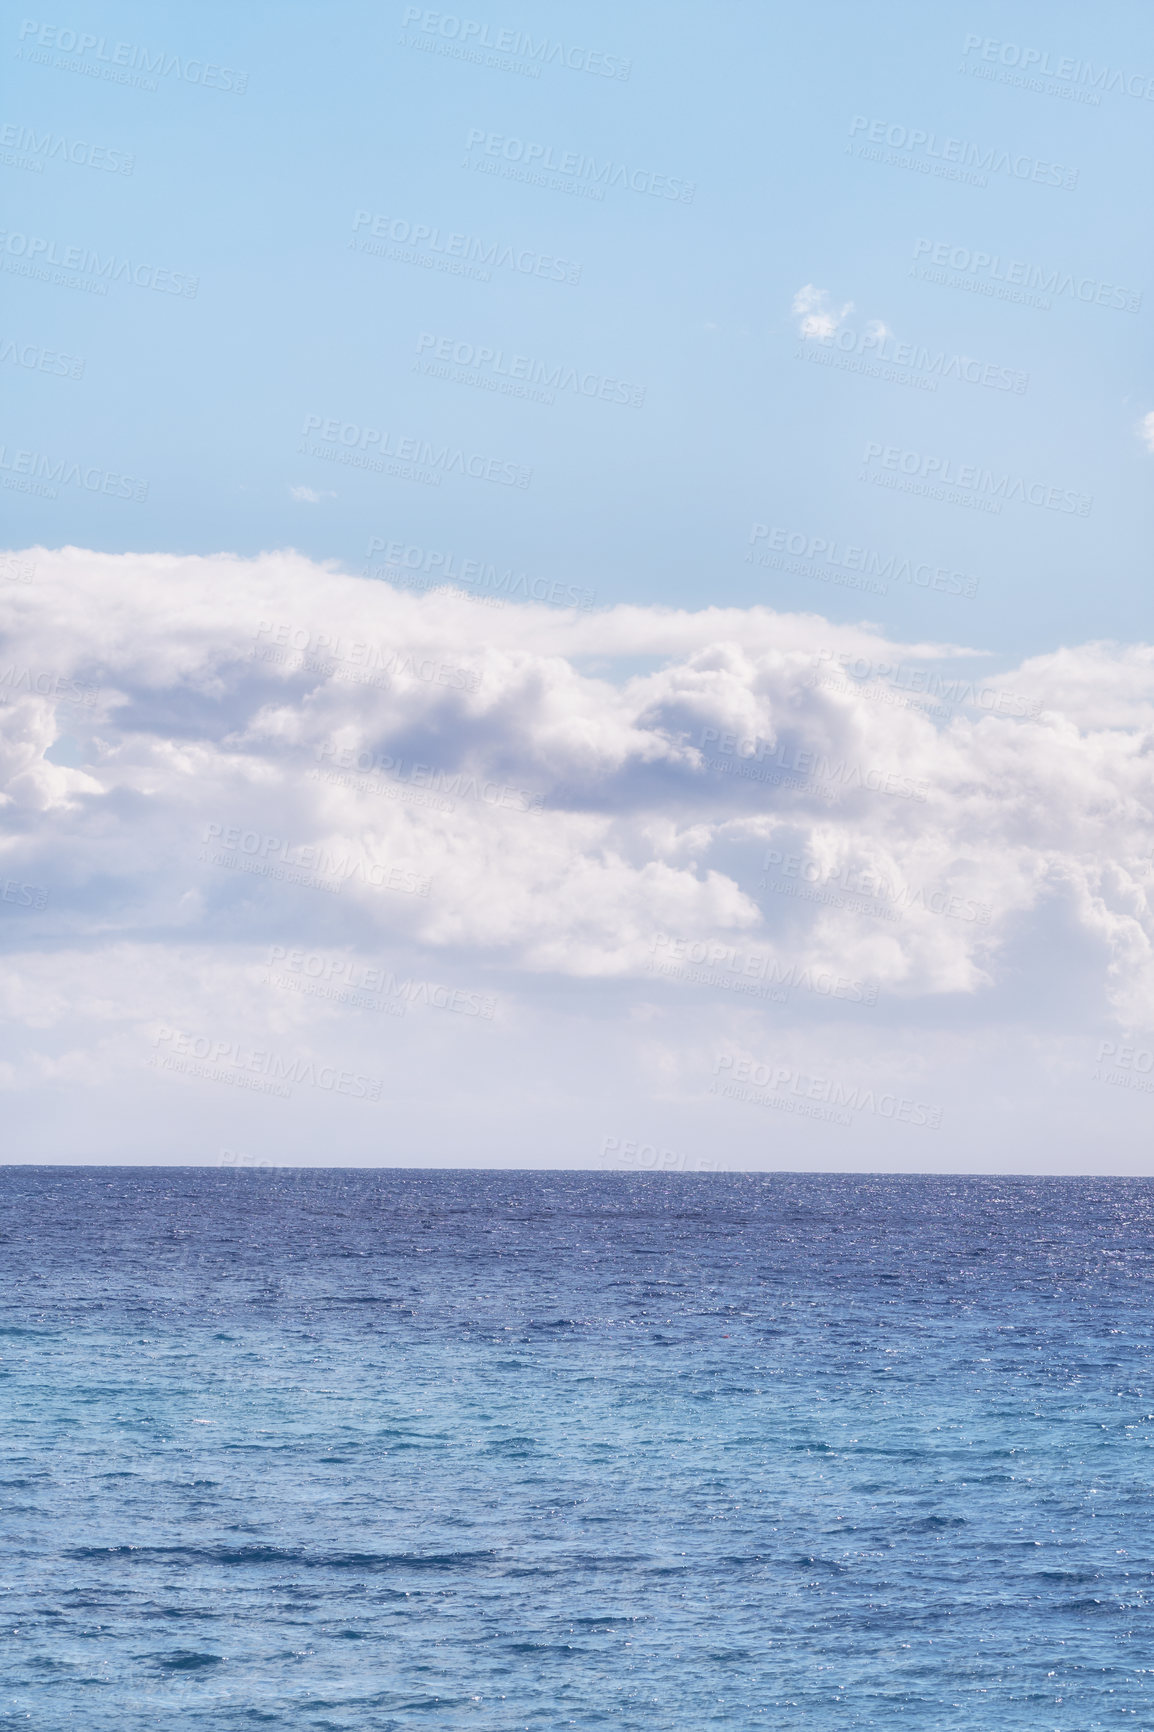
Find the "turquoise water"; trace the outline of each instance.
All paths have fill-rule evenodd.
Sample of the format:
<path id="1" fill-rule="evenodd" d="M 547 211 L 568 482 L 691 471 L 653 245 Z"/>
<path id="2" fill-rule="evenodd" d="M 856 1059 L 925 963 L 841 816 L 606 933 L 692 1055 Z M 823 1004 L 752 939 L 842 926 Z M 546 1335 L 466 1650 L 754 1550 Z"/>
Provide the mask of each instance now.
<path id="1" fill-rule="evenodd" d="M 1152 1726 L 1152 1187 L 1147 1181 L 718 1176 L 6 1168 L 0 1171 L 4 1550 L 0 1727 L 132 1732 L 162 1728 L 677 1728 L 1065 1730 Z"/>

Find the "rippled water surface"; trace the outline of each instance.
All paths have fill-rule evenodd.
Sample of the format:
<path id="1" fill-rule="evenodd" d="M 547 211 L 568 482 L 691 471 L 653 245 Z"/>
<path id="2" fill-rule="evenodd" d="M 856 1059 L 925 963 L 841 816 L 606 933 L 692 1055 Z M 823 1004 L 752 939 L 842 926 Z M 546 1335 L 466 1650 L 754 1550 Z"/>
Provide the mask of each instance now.
<path id="1" fill-rule="evenodd" d="M 1043 1732 L 1153 1726 L 1152 1187 L 1148 1181 L 724 1176 L 2 1168 L 0 1172 L 3 1576 L 0 1728 L 179 1729 L 606 1728 L 889 1728 Z"/>

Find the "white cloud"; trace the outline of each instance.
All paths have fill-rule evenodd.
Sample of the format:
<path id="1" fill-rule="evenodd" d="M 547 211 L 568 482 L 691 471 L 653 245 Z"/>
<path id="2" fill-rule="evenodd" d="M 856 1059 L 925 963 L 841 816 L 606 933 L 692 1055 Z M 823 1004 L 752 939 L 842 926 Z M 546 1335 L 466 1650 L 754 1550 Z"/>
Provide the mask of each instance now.
<path id="1" fill-rule="evenodd" d="M 799 320 L 799 330 L 803 337 L 815 339 L 830 339 L 853 309 L 853 302 L 847 302 L 838 311 L 831 307 L 828 292 L 808 283 L 796 292 L 792 305 L 792 311 Z"/>
<path id="2" fill-rule="evenodd" d="M 1154 410 L 1146 414 L 1139 425 L 1139 435 L 1148 450 L 1154 454 Z"/>
<path id="3" fill-rule="evenodd" d="M 890 644 L 869 630 L 763 609 L 483 609 L 451 590 L 420 598 L 286 553 L 251 560 L 37 551 L 38 583 L 5 596 L 6 640 L 0 672 L 0 877 L 7 886 L 5 1011 L 17 1029 L 1 1079 L 46 1137 L 52 1089 L 100 1095 L 101 1112 L 75 1107 L 74 1132 L 89 1155 L 166 1131 L 202 1150 L 211 1127 L 286 1137 L 305 1158 L 339 1103 L 310 1085 L 287 1108 L 252 1091 L 146 1068 L 162 1028 L 252 1053 L 301 1055 L 394 1079 L 400 1143 L 372 1141 L 363 1114 L 340 1128 L 365 1158 L 437 1158 L 447 1135 L 530 1161 L 552 1123 L 570 1160 L 592 1159 L 598 1122 L 674 1120 L 684 1141 L 724 1133 L 747 1161 L 898 1164 L 972 1155 L 966 1135 L 903 1153 L 892 1128 L 862 1121 L 850 1143 L 807 1118 L 709 1096 L 717 1054 L 764 1055 L 804 1076 L 871 1076 L 952 1103 L 956 1127 L 994 1100 L 1049 1116 L 1053 1148 L 1088 1114 L 1153 1107 L 1090 1078 L 1099 1037 L 1154 1048 L 1154 649 L 1088 644 L 979 676 L 973 653 L 948 644 Z M 324 994 L 268 985 L 273 944 L 350 970 L 384 968 L 459 994 L 490 992 L 500 1009 L 491 1020 L 413 1006 L 399 1019 Z M 617 657 L 656 661 L 653 671 L 609 678 Z M 1008 1119 L 982 1145 L 1003 1147 Z M 1008 1053 L 1024 1068 L 1003 1082 Z"/>
<path id="4" fill-rule="evenodd" d="M 322 502 L 326 499 L 335 499 L 338 494 L 329 490 L 318 491 L 305 485 L 295 485 L 290 487 L 291 497 L 299 502 L 317 504 Z"/>
<path id="5" fill-rule="evenodd" d="M 836 335 L 854 308 L 854 302 L 847 302 L 837 310 L 830 305 L 828 292 L 806 284 L 794 297 L 791 310 L 798 319 L 800 334 L 807 339 L 828 342 Z M 865 349 L 881 349 L 895 334 L 883 319 L 874 318 L 865 322 L 859 340 Z"/>

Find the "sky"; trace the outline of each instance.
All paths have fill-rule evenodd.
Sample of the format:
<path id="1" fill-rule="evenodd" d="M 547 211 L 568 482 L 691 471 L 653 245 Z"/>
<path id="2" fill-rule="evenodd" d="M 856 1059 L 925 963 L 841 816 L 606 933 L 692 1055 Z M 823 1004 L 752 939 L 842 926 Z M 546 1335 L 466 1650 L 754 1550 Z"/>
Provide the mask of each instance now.
<path id="1" fill-rule="evenodd" d="M 731 1169 L 1148 1173 L 1154 1114 L 1154 668 L 1149 597 L 1154 409 L 1150 328 L 1154 32 L 1147 7 L 1049 5 L 481 5 L 460 14 L 407 5 L 81 5 L 7 19 L 4 58 L 0 479 L 6 515 L 0 566 L 0 1076 L 10 1161 L 593 1167 L 702 1174 Z"/>

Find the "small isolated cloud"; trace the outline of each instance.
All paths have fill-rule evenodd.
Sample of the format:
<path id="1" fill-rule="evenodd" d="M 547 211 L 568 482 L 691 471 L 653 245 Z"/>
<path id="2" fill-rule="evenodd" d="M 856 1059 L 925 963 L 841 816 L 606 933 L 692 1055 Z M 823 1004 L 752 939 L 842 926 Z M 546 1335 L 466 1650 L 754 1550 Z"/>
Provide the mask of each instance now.
<path id="1" fill-rule="evenodd" d="M 335 499 L 338 495 L 332 491 L 318 491 L 305 485 L 297 485 L 290 488 L 290 493 L 294 500 L 317 505 L 326 499 Z"/>
<path id="2" fill-rule="evenodd" d="M 1138 433 L 1148 451 L 1154 454 L 1154 410 L 1144 416 L 1139 424 Z"/>
<path id="3" fill-rule="evenodd" d="M 799 327 L 802 336 L 808 338 L 831 338 L 854 307 L 852 302 L 845 303 L 840 310 L 833 309 L 829 303 L 829 292 L 808 283 L 796 292 L 792 305 L 792 312 L 800 320 Z"/>

